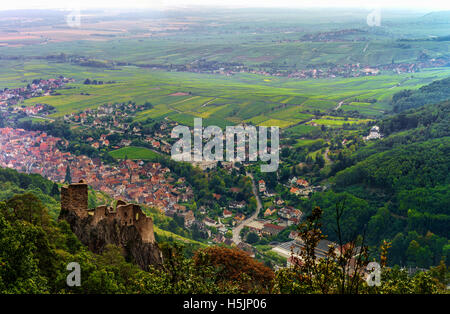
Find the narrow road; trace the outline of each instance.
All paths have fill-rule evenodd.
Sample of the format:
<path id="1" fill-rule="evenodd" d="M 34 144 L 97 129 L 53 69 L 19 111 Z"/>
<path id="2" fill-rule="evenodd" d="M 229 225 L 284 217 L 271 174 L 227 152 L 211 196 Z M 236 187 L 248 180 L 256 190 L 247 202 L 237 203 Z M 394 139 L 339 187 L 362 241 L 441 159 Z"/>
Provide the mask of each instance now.
<path id="1" fill-rule="evenodd" d="M 254 179 L 251 173 L 246 173 L 247 176 L 251 178 L 252 182 L 252 191 L 256 199 L 257 203 L 257 208 L 255 212 L 248 218 L 243 221 L 237 226 L 232 230 L 233 235 L 232 239 L 235 244 L 237 244 L 241 241 L 240 236 L 240 232 L 246 224 L 250 223 L 251 222 L 257 218 L 259 213 L 262 208 L 262 203 L 260 199 Z"/>
<path id="2" fill-rule="evenodd" d="M 329 157 L 328 155 L 329 151 L 329 147 L 327 147 L 324 154 L 324 158 L 326 162 L 330 163 L 332 162 Z"/>
<path id="3" fill-rule="evenodd" d="M 55 120 L 44 116 L 36 115 L 31 115 L 32 118 L 36 118 L 51 121 L 49 122 L 54 122 Z"/>
<path id="4" fill-rule="evenodd" d="M 213 99 L 206 102 L 201 106 L 204 107 L 205 107 L 218 98 L 213 98 Z"/>
<path id="5" fill-rule="evenodd" d="M 365 46 L 363 50 L 363 53 L 365 53 L 369 45 L 369 41 Z"/>
<path id="6" fill-rule="evenodd" d="M 338 103 L 338 105 L 333 109 L 336 110 L 340 109 L 344 102 L 345 101 L 342 101 Z"/>

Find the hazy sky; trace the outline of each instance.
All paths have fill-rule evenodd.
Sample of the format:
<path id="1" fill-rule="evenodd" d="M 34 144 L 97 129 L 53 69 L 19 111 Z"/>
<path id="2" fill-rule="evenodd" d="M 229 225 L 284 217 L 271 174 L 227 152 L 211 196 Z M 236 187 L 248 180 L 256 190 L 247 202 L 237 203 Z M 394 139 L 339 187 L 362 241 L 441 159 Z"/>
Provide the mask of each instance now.
<path id="1" fill-rule="evenodd" d="M 76 7 L 80 7 L 81 9 L 94 8 L 153 8 L 157 9 L 175 7 L 185 7 L 195 5 L 222 6 L 223 7 L 338 7 L 375 8 L 391 8 L 418 9 L 427 11 L 440 10 L 450 10 L 450 1 L 446 0 L 431 0 L 427 1 L 421 0 L 341 0 L 338 1 L 334 0 L 17 0 L 11 1 L 5 0 L 1 0 L 0 6 L 0 10 L 19 9 L 44 9 L 51 8 L 64 9 Z"/>

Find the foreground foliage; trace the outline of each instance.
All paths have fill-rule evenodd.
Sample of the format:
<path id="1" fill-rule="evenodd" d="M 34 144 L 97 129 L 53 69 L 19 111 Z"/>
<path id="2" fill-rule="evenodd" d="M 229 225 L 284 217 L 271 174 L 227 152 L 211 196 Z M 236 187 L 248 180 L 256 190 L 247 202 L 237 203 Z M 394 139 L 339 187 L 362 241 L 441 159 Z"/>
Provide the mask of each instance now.
<path id="1" fill-rule="evenodd" d="M 249 257 L 245 252 L 235 249 L 214 247 L 198 250 L 193 258 L 185 258 L 180 245 L 165 243 L 160 244 L 164 256 L 165 264 L 152 267 L 147 271 L 142 270 L 130 261 L 126 261 L 119 247 L 110 246 L 100 255 L 94 254 L 81 244 L 65 221 L 56 221 L 50 218 L 47 209 L 37 197 L 29 193 L 15 196 L 8 201 L 0 203 L 0 293 L 177 293 L 375 293 L 433 293 L 444 292 L 449 278 L 448 269 L 444 263 L 430 271 L 418 273 L 415 277 L 408 276 L 404 270 L 383 268 L 381 287 L 368 287 L 362 277 L 356 276 L 352 277 L 341 267 L 347 263 L 348 256 L 344 254 L 342 258 L 331 251 L 327 259 L 316 260 L 312 253 L 318 240 L 323 239 L 318 222 L 322 211 L 317 208 L 307 222 L 299 229 L 307 244 L 303 257 L 306 262 L 301 266 L 281 269 L 275 272 Z M 66 286 L 67 266 L 69 262 L 78 262 L 81 267 L 81 287 Z"/>

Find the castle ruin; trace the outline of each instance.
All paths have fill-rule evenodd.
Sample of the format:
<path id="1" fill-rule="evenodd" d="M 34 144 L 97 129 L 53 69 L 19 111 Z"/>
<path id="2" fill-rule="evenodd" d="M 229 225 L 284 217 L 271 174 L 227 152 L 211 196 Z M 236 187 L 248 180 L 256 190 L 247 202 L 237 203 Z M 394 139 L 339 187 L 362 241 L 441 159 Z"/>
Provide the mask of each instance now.
<path id="1" fill-rule="evenodd" d="M 67 210 L 75 212 L 80 218 L 85 218 L 88 214 L 88 186 L 82 181 L 79 183 L 71 184 L 66 187 L 61 187 L 61 210 Z"/>
<path id="2" fill-rule="evenodd" d="M 108 244 L 113 244 L 122 248 L 128 260 L 136 262 L 141 268 L 145 269 L 151 264 L 156 264 L 162 262 L 162 256 L 155 240 L 152 218 L 146 216 L 139 205 L 131 204 L 118 200 L 115 209 L 110 206 L 100 206 L 93 209 L 88 209 L 88 185 L 81 180 L 79 183 L 72 184 L 61 188 L 61 208 L 60 219 L 65 219 L 71 226 L 72 231 L 75 233 L 82 243 L 88 246 L 90 250 L 96 253 L 101 253 Z"/>

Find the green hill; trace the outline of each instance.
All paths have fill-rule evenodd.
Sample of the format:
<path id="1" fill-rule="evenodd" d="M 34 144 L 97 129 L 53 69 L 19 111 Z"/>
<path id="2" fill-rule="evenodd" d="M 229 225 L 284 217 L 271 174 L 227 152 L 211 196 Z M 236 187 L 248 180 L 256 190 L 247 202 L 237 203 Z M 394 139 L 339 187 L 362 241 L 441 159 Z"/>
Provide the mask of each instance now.
<path id="1" fill-rule="evenodd" d="M 332 240 L 336 240 L 335 231 L 331 226 L 335 216 L 335 203 L 346 199 L 347 212 L 342 221 L 345 235 L 349 237 L 366 232 L 366 238 L 370 245 L 377 246 L 385 239 L 391 240 L 390 260 L 391 264 L 425 267 L 438 264 L 442 258 L 450 262 L 450 222 L 450 100 L 428 105 L 421 100 L 434 93 L 435 99 L 443 100 L 450 98 L 444 90 L 449 83 L 450 79 L 445 79 L 423 87 L 406 97 L 397 97 L 406 107 L 417 108 L 407 110 L 379 121 L 384 139 L 367 143 L 351 154 L 335 163 L 331 172 L 332 190 L 325 193 L 316 193 L 312 198 L 309 206 L 320 205 L 324 210 L 324 232 L 328 234 Z"/>

